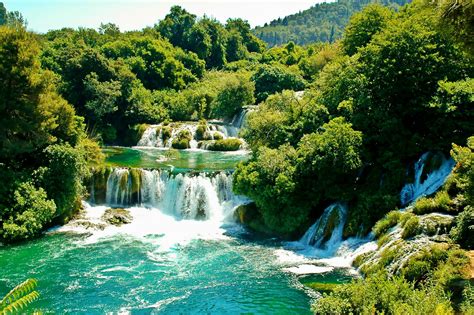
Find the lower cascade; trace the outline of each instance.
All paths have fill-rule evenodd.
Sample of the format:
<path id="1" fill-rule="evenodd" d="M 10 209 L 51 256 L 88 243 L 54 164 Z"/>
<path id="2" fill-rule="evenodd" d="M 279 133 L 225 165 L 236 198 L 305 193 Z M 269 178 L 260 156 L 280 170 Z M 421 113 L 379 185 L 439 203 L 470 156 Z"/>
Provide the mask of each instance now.
<path id="1" fill-rule="evenodd" d="M 180 219 L 206 220 L 222 218 L 228 215 L 234 207 L 246 201 L 244 197 L 234 195 L 232 191 L 232 175 L 224 172 L 192 174 L 194 173 L 178 174 L 174 175 L 167 171 L 138 169 L 116 168 L 110 171 L 105 183 L 105 187 L 101 187 L 97 182 L 93 183 L 91 189 L 91 202 L 97 204 L 104 204 L 115 207 L 127 207 L 136 206 L 159 209 L 163 212 Z"/>
<path id="2" fill-rule="evenodd" d="M 347 214 L 347 206 L 339 203 L 333 203 L 325 209 L 321 216 L 307 231 L 300 240 L 300 243 L 316 247 L 329 249 L 340 243 L 343 238 L 343 230 Z"/>
<path id="3" fill-rule="evenodd" d="M 328 265 L 349 267 L 357 256 L 369 252 L 376 252 L 378 247 L 376 242 L 373 241 L 374 237 L 371 232 L 366 238 L 360 238 L 356 237 L 343 240 L 343 233 L 344 227 L 348 213 L 348 207 L 343 203 L 337 202 L 328 206 L 314 224 L 310 227 L 296 244 L 296 247 L 305 246 L 299 252 L 306 255 L 323 258 L 319 260 Z M 429 195 L 434 193 L 444 184 L 454 165 L 453 159 L 447 159 L 444 155 L 427 152 L 421 156 L 414 166 L 414 182 L 406 184 L 402 189 L 400 193 L 400 202 L 404 207 L 416 201 L 418 198 Z M 400 228 L 393 230 L 390 235 L 395 242 L 400 239 Z M 427 170 L 429 165 L 431 162 L 431 169 Z M 292 248 L 296 243 L 291 243 Z"/>

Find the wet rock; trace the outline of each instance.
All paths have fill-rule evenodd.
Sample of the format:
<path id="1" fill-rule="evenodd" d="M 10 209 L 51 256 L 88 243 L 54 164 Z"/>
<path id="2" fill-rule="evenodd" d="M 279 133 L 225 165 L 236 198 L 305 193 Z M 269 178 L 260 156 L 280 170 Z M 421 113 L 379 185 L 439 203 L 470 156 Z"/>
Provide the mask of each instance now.
<path id="1" fill-rule="evenodd" d="M 132 222 L 133 218 L 131 214 L 128 210 L 120 208 L 110 208 L 105 211 L 102 217 L 102 220 L 112 225 L 119 226 L 123 225 L 124 224 L 128 224 Z"/>

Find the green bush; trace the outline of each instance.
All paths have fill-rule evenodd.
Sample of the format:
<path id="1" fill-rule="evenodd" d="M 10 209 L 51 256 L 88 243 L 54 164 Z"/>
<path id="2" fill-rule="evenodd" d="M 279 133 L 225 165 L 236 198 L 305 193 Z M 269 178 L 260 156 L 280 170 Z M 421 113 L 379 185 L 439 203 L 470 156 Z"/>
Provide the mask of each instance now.
<path id="1" fill-rule="evenodd" d="M 226 138 L 228 139 L 217 140 L 210 144 L 207 148 L 208 150 L 215 151 L 235 151 L 239 150 L 242 144 L 242 141 L 236 138 Z"/>
<path id="2" fill-rule="evenodd" d="M 419 233 L 420 221 L 418 217 L 414 216 L 413 215 L 403 226 L 403 230 L 401 235 L 403 239 L 407 239 L 412 237 L 418 234 Z"/>
<path id="3" fill-rule="evenodd" d="M 171 139 L 172 133 L 172 128 L 169 126 L 162 126 L 161 129 L 161 133 L 163 142 L 166 143 L 166 142 L 170 137 Z"/>
<path id="4" fill-rule="evenodd" d="M 384 234 L 391 228 L 398 224 L 399 221 L 401 217 L 401 215 L 400 211 L 396 210 L 389 212 L 385 217 L 377 222 L 373 228 L 373 232 L 377 238 L 381 237 Z"/>
<path id="5" fill-rule="evenodd" d="M 177 139 L 174 139 L 172 143 L 172 147 L 175 149 L 185 149 L 190 148 L 190 141 L 193 139 L 190 131 L 186 129 L 184 129 L 179 132 L 176 138 Z"/>
<path id="6" fill-rule="evenodd" d="M 172 148 L 177 149 L 186 149 L 190 148 L 190 141 L 187 139 L 174 139 L 172 143 Z"/>
<path id="7" fill-rule="evenodd" d="M 440 191 L 432 198 L 423 197 L 417 200 L 413 208 L 413 212 L 418 215 L 430 213 L 435 212 L 449 212 L 450 210 L 451 199 L 448 193 L 444 191 Z"/>
<path id="8" fill-rule="evenodd" d="M 214 132 L 213 135 L 213 139 L 216 140 L 222 140 L 224 139 L 222 134 L 219 132 Z"/>
<path id="9" fill-rule="evenodd" d="M 20 184 L 13 194 L 13 204 L 9 215 L 2 225 L 0 230 L 2 238 L 10 242 L 31 238 L 38 235 L 42 230 L 52 219 L 56 210 L 56 206 L 53 200 L 48 200 L 46 192 L 41 188 L 35 188 L 33 184 L 29 182 L 25 182 Z"/>
<path id="10" fill-rule="evenodd" d="M 196 132 L 196 140 L 198 141 L 205 140 L 205 136 L 207 128 L 207 123 L 204 121 L 200 121 L 197 127 Z"/>
<path id="11" fill-rule="evenodd" d="M 316 301 L 312 308 L 315 314 L 453 314 L 453 310 L 450 302 L 446 294 L 439 287 L 433 286 L 425 286 L 418 289 L 415 289 L 412 283 L 401 277 L 389 277 L 381 272 L 361 280 L 356 280 L 351 283 L 337 287 L 334 292 L 324 296 Z"/>
<path id="12" fill-rule="evenodd" d="M 463 248 L 470 249 L 474 249 L 474 208 L 471 206 L 467 206 L 464 211 L 460 213 L 456 219 L 456 223 L 455 227 L 451 231 L 451 236 L 454 241 L 460 244 Z"/>

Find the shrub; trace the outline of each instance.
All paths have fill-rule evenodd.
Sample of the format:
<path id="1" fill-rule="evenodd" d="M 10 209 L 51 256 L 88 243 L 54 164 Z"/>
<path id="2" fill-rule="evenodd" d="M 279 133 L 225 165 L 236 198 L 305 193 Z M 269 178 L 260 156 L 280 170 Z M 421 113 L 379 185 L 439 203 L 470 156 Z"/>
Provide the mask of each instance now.
<path id="1" fill-rule="evenodd" d="M 435 212 L 449 212 L 450 210 L 451 199 L 449 195 L 446 191 L 439 191 L 433 198 L 429 198 L 423 197 L 417 200 L 413 208 L 413 212 L 420 215 Z"/>
<path id="2" fill-rule="evenodd" d="M 176 139 L 174 139 L 172 143 L 172 147 L 175 149 L 185 149 L 190 148 L 190 142 L 192 139 L 192 135 L 190 131 L 186 129 L 184 129 L 179 132 Z"/>
<path id="3" fill-rule="evenodd" d="M 413 216 L 404 224 L 402 233 L 401 235 L 403 239 L 407 239 L 412 237 L 418 234 L 419 232 L 419 218 L 415 216 Z"/>
<path id="4" fill-rule="evenodd" d="M 418 289 L 414 288 L 413 284 L 402 277 L 390 277 L 382 273 L 378 273 L 363 280 L 356 280 L 349 284 L 339 286 L 333 292 L 318 299 L 312 308 L 315 314 L 453 314 L 453 310 L 450 302 L 446 294 L 438 286 L 424 286 Z"/>
<path id="5" fill-rule="evenodd" d="M 170 137 L 171 139 L 172 133 L 172 128 L 169 126 L 162 126 L 161 129 L 161 133 L 163 142 L 166 143 L 166 142 Z"/>
<path id="6" fill-rule="evenodd" d="M 223 135 L 219 132 L 214 132 L 213 135 L 213 139 L 216 140 L 223 140 Z"/>
<path id="7" fill-rule="evenodd" d="M 205 121 L 200 121 L 197 127 L 196 132 L 196 139 L 197 141 L 204 140 L 205 138 L 206 131 L 207 129 L 207 125 Z"/>
<path id="8" fill-rule="evenodd" d="M 451 231 L 451 236 L 454 241 L 460 244 L 463 248 L 470 249 L 474 249 L 474 208 L 471 206 L 467 206 L 464 211 L 460 213 L 456 219 L 456 223 L 455 227 Z"/>
<path id="9" fill-rule="evenodd" d="M 400 211 L 396 210 L 389 212 L 385 217 L 377 222 L 373 228 L 373 232 L 377 238 L 378 238 L 384 234 L 391 228 L 398 224 L 399 221 L 401 217 L 401 215 Z"/>
<path id="10" fill-rule="evenodd" d="M 208 150 L 215 151 L 235 151 L 239 150 L 242 144 L 241 140 L 240 140 L 236 138 L 226 138 L 228 139 L 217 140 L 210 144 L 207 148 Z"/>
<path id="11" fill-rule="evenodd" d="M 25 182 L 20 184 L 14 193 L 13 200 L 13 204 L 10 215 L 4 222 L 1 230 L 3 238 L 9 242 L 14 241 L 31 238 L 38 235 L 42 230 L 52 219 L 56 210 L 56 206 L 53 200 L 48 200 L 46 192 L 42 188 L 36 189 L 33 184 L 29 182 Z"/>
<path id="12" fill-rule="evenodd" d="M 190 141 L 187 139 L 174 139 L 172 143 L 172 148 L 177 149 L 186 149 L 190 148 Z"/>

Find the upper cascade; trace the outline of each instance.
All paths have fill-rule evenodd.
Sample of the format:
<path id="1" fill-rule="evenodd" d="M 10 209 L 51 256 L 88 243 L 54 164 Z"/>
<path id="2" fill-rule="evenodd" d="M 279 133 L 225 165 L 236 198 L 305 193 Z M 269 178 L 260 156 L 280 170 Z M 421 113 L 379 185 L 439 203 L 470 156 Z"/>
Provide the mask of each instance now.
<path id="1" fill-rule="evenodd" d="M 121 207 L 140 206 L 159 209 L 163 212 L 180 219 L 205 220 L 219 220 L 231 215 L 234 207 L 247 201 L 244 197 L 234 195 L 232 191 L 232 176 L 224 172 L 215 173 L 183 174 L 174 175 L 166 171 L 137 169 L 116 168 L 110 170 L 108 174 L 103 174 L 102 186 L 100 176 L 92 183 L 91 196 L 91 202 L 97 204 L 105 204 L 114 207 Z"/>
<path id="2" fill-rule="evenodd" d="M 149 147 L 165 148 L 188 149 L 203 149 L 221 151 L 234 151 L 245 148 L 245 143 L 242 139 L 238 138 L 240 130 L 244 127 L 248 113 L 252 111 L 254 107 L 249 106 L 244 108 L 227 123 L 219 120 L 194 122 L 175 122 L 166 124 L 150 125 L 145 131 L 138 142 L 136 146 Z M 215 146 L 216 141 L 222 140 L 233 139 L 232 141 L 227 141 L 225 145 Z"/>
<path id="3" fill-rule="evenodd" d="M 434 193 L 445 183 L 446 179 L 451 172 L 455 164 L 454 160 L 450 158 L 448 159 L 442 154 L 433 154 L 429 152 L 423 154 L 415 164 L 414 169 L 415 176 L 414 177 L 414 182 L 406 184 L 402 189 L 400 195 L 400 200 L 402 205 L 405 206 L 423 196 L 426 196 Z M 436 163 L 440 166 L 429 172 L 426 172 L 427 163 Z M 426 174 L 426 176 L 422 175 Z"/>

